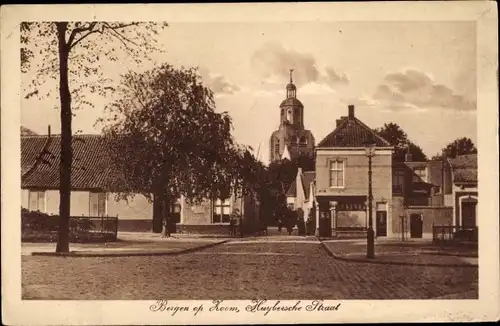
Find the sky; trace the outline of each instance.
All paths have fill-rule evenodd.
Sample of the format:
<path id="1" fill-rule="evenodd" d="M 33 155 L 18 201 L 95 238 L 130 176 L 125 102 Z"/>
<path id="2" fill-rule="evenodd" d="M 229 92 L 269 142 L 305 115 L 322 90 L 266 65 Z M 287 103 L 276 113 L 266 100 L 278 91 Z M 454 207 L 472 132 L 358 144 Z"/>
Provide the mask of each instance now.
<path id="1" fill-rule="evenodd" d="M 293 76 L 298 98 L 304 105 L 304 128 L 311 130 L 318 143 L 335 128 L 335 120 L 347 113 L 347 106 L 354 103 L 356 116 L 373 129 L 389 122 L 397 123 L 408 135 L 430 157 L 457 138 L 468 137 L 477 143 L 476 75 L 476 28 L 473 22 L 260 22 L 256 23 L 172 23 L 157 38 L 167 52 L 154 57 L 156 61 L 185 67 L 198 66 L 204 82 L 215 92 L 217 111 L 227 111 L 233 119 L 233 134 L 238 142 L 252 146 L 262 162 L 268 162 L 270 134 L 279 127 L 279 105 L 285 97 L 285 87 L 289 80 L 289 69 L 294 69 Z M 56 97 L 22 99 L 21 124 L 36 132 L 45 134 L 50 124 L 53 133 L 61 132 Z M 77 111 L 73 121 L 73 129 L 86 133 L 98 133 L 101 129 L 94 123 L 103 113 L 104 106 L 111 100 L 95 97 L 93 101 L 96 107 Z M 103 68 L 108 76 L 118 83 L 120 74 L 137 67 L 125 60 L 113 63 L 106 63 Z M 50 81 L 44 86 L 57 89 L 57 81 Z M 32 75 L 23 75 L 23 85 L 29 82 Z"/>

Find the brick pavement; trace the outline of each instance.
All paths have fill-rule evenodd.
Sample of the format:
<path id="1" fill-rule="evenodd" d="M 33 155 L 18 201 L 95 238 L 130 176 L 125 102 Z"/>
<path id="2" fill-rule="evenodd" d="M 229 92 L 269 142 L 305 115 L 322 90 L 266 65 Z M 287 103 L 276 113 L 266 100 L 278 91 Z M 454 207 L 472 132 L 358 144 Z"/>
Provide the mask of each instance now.
<path id="1" fill-rule="evenodd" d="M 23 256 L 22 261 L 22 294 L 24 299 L 137 299 L 158 299 L 168 295 L 168 299 L 208 299 L 213 298 L 236 299 L 358 299 L 424 299 L 450 295 L 461 297 L 477 295 L 477 269 L 415 266 L 396 266 L 339 261 L 328 256 L 319 244 L 311 243 L 228 243 L 198 252 L 174 256 L 154 257 L 72 258 Z"/>
<path id="2" fill-rule="evenodd" d="M 412 243 L 414 244 L 392 242 L 388 243 L 376 243 L 375 248 L 375 259 L 366 259 L 366 242 L 362 241 L 346 241 L 342 242 L 332 241 L 324 241 L 323 244 L 330 253 L 335 257 L 340 259 L 356 261 L 363 261 L 384 264 L 407 264 L 437 266 L 452 266 L 477 267 L 478 262 L 477 253 L 477 249 L 464 247 L 460 248 L 441 248 L 430 243 Z"/>

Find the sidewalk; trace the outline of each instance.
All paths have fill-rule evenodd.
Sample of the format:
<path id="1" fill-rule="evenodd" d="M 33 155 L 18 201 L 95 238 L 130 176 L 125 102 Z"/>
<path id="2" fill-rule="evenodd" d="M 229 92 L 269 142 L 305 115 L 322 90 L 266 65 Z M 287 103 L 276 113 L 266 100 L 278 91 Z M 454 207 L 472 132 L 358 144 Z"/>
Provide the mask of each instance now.
<path id="1" fill-rule="evenodd" d="M 200 250 L 227 242 L 227 239 L 205 239 L 201 241 L 190 239 L 184 239 L 160 238 L 154 240 L 132 241 L 124 241 L 110 242 L 102 244 L 84 244 L 70 243 L 70 253 L 61 254 L 55 252 L 56 247 L 56 243 L 22 243 L 22 255 L 45 256 L 67 256 L 90 257 L 132 256 L 140 256 L 171 255 L 185 253 Z"/>
<path id="2" fill-rule="evenodd" d="M 232 239 L 229 235 L 205 234 L 201 235 L 195 234 L 187 234 L 177 233 L 173 234 L 169 237 L 163 238 L 161 234 L 157 233 L 147 232 L 118 232 L 118 242 L 129 242 L 142 243 L 173 241 L 179 241 L 202 242 L 207 242 L 219 240 L 227 240 Z"/>
<path id="3" fill-rule="evenodd" d="M 372 263 L 400 265 L 405 265 L 435 267 L 478 267 L 478 259 L 473 250 L 469 251 L 462 251 L 454 252 L 455 248 L 441 248 L 434 246 L 428 242 L 416 243 L 409 244 L 405 243 L 379 241 L 375 243 L 375 258 L 369 260 L 366 256 L 366 241 L 321 241 L 322 245 L 329 255 L 337 259 L 346 261 Z"/>

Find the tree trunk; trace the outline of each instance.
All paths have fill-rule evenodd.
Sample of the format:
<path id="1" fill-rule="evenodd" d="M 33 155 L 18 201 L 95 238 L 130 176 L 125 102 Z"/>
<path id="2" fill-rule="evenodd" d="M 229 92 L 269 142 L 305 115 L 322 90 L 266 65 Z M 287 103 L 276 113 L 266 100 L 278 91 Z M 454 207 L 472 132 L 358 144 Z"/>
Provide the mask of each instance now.
<path id="1" fill-rule="evenodd" d="M 72 150 L 72 131 L 71 124 L 72 120 L 71 103 L 71 95 L 69 90 L 68 69 L 69 48 L 66 41 L 67 22 L 56 22 L 59 47 L 59 71 L 60 75 L 59 88 L 60 101 L 61 105 L 60 111 L 61 125 L 61 150 L 60 173 L 60 201 L 59 212 L 60 218 L 58 234 L 58 240 L 56 248 L 56 252 L 69 252 L 69 230 L 70 208 L 71 184 Z"/>
<path id="2" fill-rule="evenodd" d="M 170 199 L 167 193 L 163 197 L 163 206 L 162 204 L 163 212 L 163 225 L 162 236 L 165 237 L 169 237 L 171 236 L 170 231 L 171 218 L 170 217 L 170 207 L 171 207 L 170 203 Z"/>
<path id="3" fill-rule="evenodd" d="M 161 194 L 161 192 L 157 192 L 154 194 L 153 205 L 153 220 L 152 231 L 155 233 L 161 233 L 162 231 L 163 217 L 163 202 Z"/>

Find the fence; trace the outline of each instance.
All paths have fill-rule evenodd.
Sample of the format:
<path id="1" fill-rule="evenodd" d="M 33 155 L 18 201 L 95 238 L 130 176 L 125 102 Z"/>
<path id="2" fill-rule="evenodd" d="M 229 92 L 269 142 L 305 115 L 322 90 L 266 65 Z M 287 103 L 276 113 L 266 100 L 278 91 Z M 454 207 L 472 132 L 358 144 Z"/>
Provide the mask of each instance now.
<path id="1" fill-rule="evenodd" d="M 473 242 L 478 242 L 478 227 L 468 227 L 448 225 L 433 225 L 433 242 L 440 242 L 444 243 L 449 242 L 460 242 L 464 241 Z"/>
<path id="2" fill-rule="evenodd" d="M 118 231 L 118 217 L 101 216 L 101 217 L 96 216 L 88 217 L 81 216 L 83 217 L 72 216 L 70 219 L 70 231 L 77 233 L 86 233 L 92 236 L 100 237 L 112 240 L 116 240 Z"/>
<path id="3" fill-rule="evenodd" d="M 94 241 L 116 241 L 118 229 L 118 217 L 111 217 L 105 216 L 99 217 L 71 216 L 69 221 L 70 239 L 73 241 L 93 242 Z M 23 209 L 21 210 L 22 224 L 22 237 L 23 241 L 43 241 L 41 240 L 53 241 L 57 238 L 57 234 L 59 226 L 59 216 L 55 215 L 50 215 L 36 211 L 30 211 Z"/>

